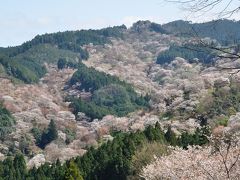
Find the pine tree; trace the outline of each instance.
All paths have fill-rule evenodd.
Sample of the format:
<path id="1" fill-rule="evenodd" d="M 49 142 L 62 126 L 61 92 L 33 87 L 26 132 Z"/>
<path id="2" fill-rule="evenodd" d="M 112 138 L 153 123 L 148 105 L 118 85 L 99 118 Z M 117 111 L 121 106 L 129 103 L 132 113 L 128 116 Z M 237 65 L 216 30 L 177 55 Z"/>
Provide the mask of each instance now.
<path id="1" fill-rule="evenodd" d="M 83 177 L 81 175 L 79 170 L 77 166 L 72 159 L 69 163 L 69 165 L 67 169 L 65 174 L 65 178 L 63 179 L 68 180 L 83 180 Z"/>
<path id="2" fill-rule="evenodd" d="M 154 137 L 155 135 L 155 140 L 163 143 L 166 141 L 164 136 L 164 132 L 161 127 L 159 123 L 160 122 L 156 122 L 155 126 Z"/>
<path id="3" fill-rule="evenodd" d="M 57 63 L 58 69 L 62 69 L 65 68 L 67 63 L 66 59 L 60 58 Z"/>
<path id="4" fill-rule="evenodd" d="M 12 158 L 8 157 L 3 161 L 4 167 L 3 177 L 6 179 L 10 179 L 13 180 L 17 179 L 15 177 L 15 169 L 14 167 Z"/>
<path id="5" fill-rule="evenodd" d="M 26 170 L 26 163 L 23 155 L 19 154 L 17 154 L 14 159 L 13 162 L 16 173 L 16 178 L 20 180 L 22 179 L 23 180 L 26 178 L 27 171 Z"/>
<path id="6" fill-rule="evenodd" d="M 61 163 L 59 159 L 57 159 L 56 163 L 54 163 L 51 167 L 52 174 L 54 175 L 54 179 L 58 180 L 62 180 L 65 176 L 65 171 L 66 169 L 65 164 L 61 165 Z"/>
<path id="7" fill-rule="evenodd" d="M 170 145 L 175 146 L 177 145 L 177 139 L 175 133 L 171 130 L 171 126 L 169 126 L 167 132 L 165 134 L 165 138 Z"/>
<path id="8" fill-rule="evenodd" d="M 151 141 L 155 140 L 154 132 L 154 128 L 152 126 L 148 126 L 145 131 L 144 131 L 146 136 L 149 141 Z"/>
<path id="9" fill-rule="evenodd" d="M 42 133 L 40 144 L 39 142 L 39 147 L 43 148 L 52 141 L 57 139 L 58 138 L 58 134 L 56 126 L 53 120 L 51 120 L 49 124 L 47 129 L 43 131 L 45 132 Z"/>
<path id="10" fill-rule="evenodd" d="M 57 139 L 58 138 L 58 134 L 57 130 L 56 125 L 53 120 L 51 120 L 48 127 L 48 134 L 47 132 L 48 138 L 50 142 Z"/>

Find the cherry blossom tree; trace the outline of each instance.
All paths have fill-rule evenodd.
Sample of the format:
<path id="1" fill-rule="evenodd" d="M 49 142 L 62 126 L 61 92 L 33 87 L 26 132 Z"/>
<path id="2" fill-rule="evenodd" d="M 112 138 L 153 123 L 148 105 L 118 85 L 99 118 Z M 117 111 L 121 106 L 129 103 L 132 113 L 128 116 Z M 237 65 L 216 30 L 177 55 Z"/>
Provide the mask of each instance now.
<path id="1" fill-rule="evenodd" d="M 224 132 L 219 135 L 210 137 L 210 143 L 208 146 L 202 147 L 197 146 L 193 147 L 188 147 L 188 150 L 184 150 L 180 148 L 173 148 L 170 155 L 157 158 L 150 164 L 143 169 L 141 175 L 144 178 L 148 180 L 159 179 L 186 179 L 199 180 L 212 179 L 216 180 L 229 179 L 238 179 L 240 176 L 240 133 L 234 133 Z"/>

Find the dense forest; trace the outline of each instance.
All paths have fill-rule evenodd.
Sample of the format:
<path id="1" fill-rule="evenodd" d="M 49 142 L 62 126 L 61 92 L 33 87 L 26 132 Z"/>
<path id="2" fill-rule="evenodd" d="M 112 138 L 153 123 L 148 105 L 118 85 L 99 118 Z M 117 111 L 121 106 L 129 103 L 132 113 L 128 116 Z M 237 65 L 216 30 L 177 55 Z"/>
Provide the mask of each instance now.
<path id="1" fill-rule="evenodd" d="M 240 42 L 240 31 L 239 33 L 240 25 L 240 21 L 234 21 L 226 19 L 219 19 L 219 20 L 202 23 L 194 23 L 186 21 L 181 20 L 175 21 L 162 25 L 163 28 L 169 33 L 174 34 L 180 36 L 195 37 L 197 36 L 202 38 L 207 37 L 209 37 L 216 40 L 222 44 L 223 45 L 225 45 L 236 44 Z"/>
<path id="2" fill-rule="evenodd" d="M 148 21 L 139 21 L 133 24 L 134 25 L 130 28 L 134 31 L 140 33 L 145 30 L 147 29 L 147 30 L 163 34 L 172 34 L 176 35 L 180 37 L 198 37 L 203 38 L 208 37 L 216 40 L 223 45 L 227 45 L 236 44 L 240 42 L 240 35 L 239 31 L 240 27 L 240 21 L 236 21 L 225 19 L 219 19 L 219 20 L 201 23 L 193 23 L 189 21 L 187 21 L 179 20 L 167 23 L 162 25 Z"/>
<path id="3" fill-rule="evenodd" d="M 192 62 L 200 62 L 204 64 L 214 64 L 214 57 L 216 57 L 216 53 L 209 49 L 205 47 L 200 46 L 200 45 L 187 44 L 183 46 L 171 45 L 169 49 L 163 52 L 162 52 L 158 55 L 156 63 L 159 64 L 164 65 L 162 64 L 170 63 L 177 57 L 179 57 L 183 58 L 187 60 L 191 63 Z"/>
<path id="4" fill-rule="evenodd" d="M 41 44 L 49 44 L 58 46 L 61 49 L 65 49 L 75 51 L 81 53 L 80 45 L 81 46 L 87 44 L 92 43 L 96 45 L 101 45 L 105 44 L 110 43 L 108 37 L 116 37 L 121 38 L 122 36 L 122 30 L 127 28 L 124 25 L 122 26 L 116 26 L 102 29 L 98 30 L 89 30 L 71 31 L 61 32 L 50 34 L 38 35 L 33 39 L 30 41 L 26 42 L 19 46 L 6 48 L 1 48 L 0 51 L 1 55 L 3 53 L 8 56 L 11 57 L 15 56 L 21 53 L 23 53 L 34 46 Z M 78 48 L 74 46 L 79 45 Z M 88 57 L 84 57 L 83 59 L 87 58 Z"/>
<path id="5" fill-rule="evenodd" d="M 5 108 L 4 108 L 2 104 L 0 102 L 0 139 L 3 140 L 4 140 L 6 136 L 10 134 L 14 129 L 15 120 L 14 118 L 9 111 Z"/>
<path id="6" fill-rule="evenodd" d="M 135 32 L 140 33 L 145 30 L 150 30 L 148 31 L 164 34 L 168 34 L 166 30 L 162 27 L 162 25 L 152 22 L 148 21 L 137 21 L 136 24 L 135 22 L 131 28 L 131 30 Z"/>
<path id="7" fill-rule="evenodd" d="M 7 180 L 39 180 L 46 179 L 70 180 L 75 179 L 79 180 L 84 179 L 126 179 L 130 177 L 136 178 L 140 168 L 150 162 L 154 154 L 162 155 L 168 153 L 168 145 L 185 147 L 186 149 L 188 144 L 205 145 L 208 141 L 205 135 L 209 135 L 209 131 L 207 127 L 198 128 L 194 134 L 185 133 L 178 138 L 169 126 L 168 130 L 164 133 L 158 122 L 155 126 L 148 126 L 144 131 L 140 131 L 129 133 L 114 133 L 116 134 L 113 140 L 103 144 L 97 149 L 92 148 L 88 149 L 87 153 L 81 157 L 77 157 L 62 164 L 58 161 L 52 164 L 46 163 L 37 169 L 35 167 L 28 171 L 26 168 L 26 164 L 23 156 L 19 154 L 13 158 L 9 157 L 2 162 L 0 162 L 0 179 Z M 146 153 L 141 153 L 142 147 L 149 147 L 150 152 Z M 135 156 L 141 156 L 141 158 L 134 159 Z"/>
<path id="8" fill-rule="evenodd" d="M 69 82 L 71 86 L 77 83 L 79 84 L 78 89 L 82 91 L 83 90 L 93 93 L 90 101 L 74 98 L 69 98 L 72 102 L 70 106 L 72 107 L 75 114 L 77 115 L 78 112 L 83 112 L 92 119 L 97 118 L 99 119 L 108 114 L 113 114 L 119 116 L 123 116 L 139 108 L 147 108 L 149 99 L 148 95 L 144 96 L 138 96 L 131 85 L 125 82 L 120 80 L 118 77 L 109 75 L 102 72 L 97 71 L 93 68 L 86 67 L 83 63 L 79 63 L 78 67 L 78 71 L 75 72 Z"/>
<path id="9" fill-rule="evenodd" d="M 20 61 L 13 59 L 12 59 L 5 57 L 0 57 L 0 64 L 2 64 L 5 69 L 5 71 L 7 74 L 23 81 L 26 83 L 38 82 L 38 81 L 46 72 L 46 68 L 41 64 L 31 59 L 25 58 Z"/>

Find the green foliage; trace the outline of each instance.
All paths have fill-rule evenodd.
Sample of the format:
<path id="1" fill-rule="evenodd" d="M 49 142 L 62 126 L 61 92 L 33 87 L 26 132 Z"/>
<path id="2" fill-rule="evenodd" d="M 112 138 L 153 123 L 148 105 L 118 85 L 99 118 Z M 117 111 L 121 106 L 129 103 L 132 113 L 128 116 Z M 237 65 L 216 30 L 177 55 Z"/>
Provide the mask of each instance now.
<path id="1" fill-rule="evenodd" d="M 36 128 L 36 127 L 31 130 L 31 132 L 36 140 L 36 144 L 41 148 L 44 149 L 46 145 L 53 141 L 54 139 L 55 141 L 58 137 L 58 134 L 56 125 L 52 119 L 49 124 L 47 129 L 44 129 L 42 132 L 40 129 Z"/>
<path id="2" fill-rule="evenodd" d="M 36 140 L 36 144 L 38 144 L 42 141 L 41 140 L 42 131 L 38 128 L 35 127 L 31 129 L 31 132 Z"/>
<path id="3" fill-rule="evenodd" d="M 83 112 L 89 117 L 92 119 L 96 119 L 94 118 L 100 119 L 104 116 L 111 113 L 108 109 L 95 105 L 94 103 L 85 101 L 81 99 L 72 99 L 71 102 L 70 106 L 73 110 L 73 112 L 76 116 L 78 113 L 79 112 Z"/>
<path id="4" fill-rule="evenodd" d="M 165 138 L 168 143 L 173 146 L 176 146 L 177 144 L 177 139 L 176 134 L 172 131 L 171 126 L 169 126 L 166 133 L 165 134 Z"/>
<path id="5" fill-rule="evenodd" d="M 155 142 L 145 142 L 143 147 L 142 148 L 138 148 L 132 157 L 131 168 L 133 172 L 134 176 L 138 175 L 141 171 L 143 167 L 144 167 L 151 163 L 154 159 L 154 157 L 160 157 L 168 154 L 168 146 L 158 141 Z M 136 179 L 140 178 L 138 177 L 134 178 Z"/>
<path id="6" fill-rule="evenodd" d="M 88 92 L 94 92 L 94 91 L 99 89 L 102 87 L 112 84 L 119 84 L 125 86 L 128 91 L 134 91 L 130 84 L 125 83 L 125 82 L 120 80 L 118 77 L 109 75 L 110 74 L 105 74 L 104 72 L 100 72 L 96 70 L 93 68 L 89 68 L 85 65 L 83 63 L 79 63 L 78 67 L 78 71 L 75 72 L 70 80 L 70 85 L 73 85 L 77 83 L 81 83 L 80 87 L 79 85 L 79 90 L 83 90 L 83 89 Z"/>
<path id="7" fill-rule="evenodd" d="M 215 90 L 208 95 L 210 96 L 205 99 L 201 100 L 196 110 L 196 113 L 208 117 L 206 118 L 215 119 L 218 121 L 219 117 L 217 116 L 222 115 L 229 117 L 232 115 L 236 114 L 236 112 L 240 111 L 240 105 L 239 107 L 240 99 L 240 85 L 237 83 L 231 83 L 230 88 L 230 89 L 223 87 L 218 87 L 214 89 Z M 222 120 L 223 125 L 225 124 L 227 120 L 225 119 L 226 120 Z"/>
<path id="8" fill-rule="evenodd" d="M 86 57 L 88 53 L 87 53 L 79 46 L 91 43 L 98 45 L 102 45 L 110 42 L 107 37 L 114 37 L 121 38 L 122 36 L 122 32 L 127 28 L 124 26 L 114 26 L 116 27 L 111 27 L 98 30 L 88 30 L 74 31 L 70 31 L 54 33 L 50 34 L 38 35 L 33 39 L 30 41 L 24 43 L 20 46 L 5 48 L 0 49 L 0 53 L 3 52 L 8 56 L 12 57 L 25 52 L 31 48 L 38 45 L 45 44 L 49 44 L 55 46 L 59 47 L 57 48 L 73 51 L 79 53 L 83 53 L 84 51 L 84 56 Z"/>
<path id="9" fill-rule="evenodd" d="M 5 69 L 1 63 L 0 66 L 0 72 L 1 76 L 2 74 L 6 74 Z"/>
<path id="10" fill-rule="evenodd" d="M 125 104 L 130 101 L 130 98 L 125 88 L 119 85 L 115 84 L 110 84 L 112 85 L 106 86 L 94 92 L 93 97 L 93 101 L 98 105 L 108 106 L 112 106 L 120 104 Z"/>
<path id="11" fill-rule="evenodd" d="M 66 135 L 66 144 L 68 144 L 72 142 L 76 137 L 76 132 L 75 132 L 71 130 L 66 128 L 64 132 Z"/>
<path id="12" fill-rule="evenodd" d="M 216 55 L 212 52 L 212 50 L 205 48 L 199 45 L 188 44 L 190 45 L 188 45 L 183 46 L 171 45 L 169 49 L 163 52 L 158 55 L 156 63 L 161 64 L 170 63 L 177 57 L 181 57 L 189 61 L 189 62 L 193 62 L 194 58 L 200 59 L 199 60 L 199 62 L 201 62 L 205 64 L 209 64 L 214 62 L 213 59 Z"/>
<path id="13" fill-rule="evenodd" d="M 51 120 L 48 127 L 48 137 L 50 141 L 52 141 L 58 138 L 58 134 L 57 130 L 56 125 L 53 120 Z"/>
<path id="14" fill-rule="evenodd" d="M 32 47 L 24 52 L 24 53 L 17 54 L 16 56 L 7 56 L 5 55 L 0 53 L 0 63 L 4 68 L 6 73 L 9 75 L 21 80 L 26 83 L 33 83 L 38 82 L 40 78 L 44 76 L 46 72 L 46 67 L 42 64 L 47 63 L 57 63 L 57 61 L 61 58 L 65 58 L 68 62 L 68 66 L 72 67 L 74 66 L 70 64 L 76 64 L 80 58 L 78 54 L 68 50 L 63 50 L 53 46 L 54 45 L 46 44 L 41 44 Z"/>
<path id="15" fill-rule="evenodd" d="M 131 100 L 131 94 L 127 92 L 126 88 L 120 85 L 112 84 L 108 86 L 106 86 L 94 92 L 92 99 L 92 100 L 96 105 L 107 109 L 114 114 L 118 115 L 119 116 L 123 116 L 135 110 L 136 109 L 136 105 L 134 101 L 133 103 Z"/>
<path id="16" fill-rule="evenodd" d="M 27 172 L 25 160 L 23 156 L 24 155 L 17 154 L 14 159 L 10 158 L 11 157 L 6 158 L 3 162 L 0 162 L 0 166 L 1 170 L 0 173 L 0 177 L 4 180 L 25 180 L 26 176 L 27 176 Z"/>
<path id="17" fill-rule="evenodd" d="M 74 161 L 71 160 L 69 163 L 69 164 L 65 173 L 65 175 L 64 179 L 67 180 L 83 180 L 82 175 L 81 177 L 80 172 L 77 166 L 74 162 Z"/>
<path id="18" fill-rule="evenodd" d="M 64 58 L 69 61 L 67 62 L 72 62 L 77 63 L 79 58 L 80 59 L 81 59 L 80 55 L 70 50 L 59 49 L 59 48 L 53 45 L 49 44 L 41 44 L 34 46 L 29 49 L 23 53 L 21 53 L 15 56 L 9 58 L 14 59 L 18 60 L 16 61 L 21 61 L 26 58 L 31 59 L 35 62 L 37 62 L 41 64 L 46 63 L 51 63 L 56 64 L 59 59 L 62 58 Z"/>
<path id="19" fill-rule="evenodd" d="M 146 131 L 142 132 L 139 131 L 135 133 L 126 134 L 120 133 L 117 134 L 112 142 L 108 142 L 107 144 L 104 144 L 96 150 L 91 148 L 82 158 L 76 158 L 75 161 L 83 175 L 84 179 L 93 179 L 97 177 L 97 179 L 126 179 L 130 175 L 135 174 L 132 168 L 132 159 L 136 151 L 141 148 L 145 146 L 145 143 L 150 142 L 154 142 L 155 140 L 159 142 L 164 142 L 164 136 L 162 136 L 163 132 L 162 130 L 161 133 L 158 126 L 154 127 L 149 127 L 149 131 L 153 131 L 153 138 L 148 138 Z M 157 135 L 156 132 L 160 132 L 160 135 Z"/>
<path id="20" fill-rule="evenodd" d="M 240 92 L 239 94 L 240 86 L 237 84 L 233 84 L 229 87 L 231 88 L 229 92 L 226 92 L 224 88 L 217 88 L 213 93 L 214 100 L 212 108 L 211 107 L 210 112 L 212 112 L 212 115 L 222 114 L 227 115 L 232 115 L 232 112 L 228 109 L 235 109 L 235 112 L 240 110 L 239 104 L 240 102 Z"/>
<path id="21" fill-rule="evenodd" d="M 225 19 L 221 19 L 217 20 L 203 23 L 193 23 L 185 21 L 180 20 L 171 22 L 167 24 L 163 25 L 163 28 L 169 33 L 175 34 L 181 36 L 195 37 L 197 33 L 197 35 L 202 38 L 207 37 L 211 37 L 209 38 L 215 39 L 223 45 L 226 45 L 235 44 L 239 43 L 240 35 L 239 31 L 240 27 L 240 21 L 237 21 Z"/>
<path id="22" fill-rule="evenodd" d="M 46 68 L 42 65 L 39 63 L 27 58 L 23 59 L 20 61 L 19 61 L 16 59 L 11 59 L 4 57 L 6 58 L 0 58 L 0 64 L 2 64 L 4 66 L 5 70 L 7 73 L 8 74 L 23 81 L 27 83 L 37 82 L 46 72 Z"/>
<path id="23" fill-rule="evenodd" d="M 79 63 L 78 71 L 75 72 L 70 80 L 70 85 L 80 84 L 76 87 L 80 90 L 84 90 L 93 93 L 92 98 L 88 101 L 80 99 L 70 98 L 72 102 L 70 106 L 72 107 L 75 114 L 77 115 L 78 112 L 83 112 L 92 119 L 96 118 L 100 119 L 107 114 L 111 114 L 119 116 L 124 116 L 138 108 L 143 108 L 148 107 L 149 96 L 147 94 L 145 97 L 141 96 L 138 96 L 134 90 L 131 85 L 121 80 L 115 76 L 113 76 L 94 70 L 96 69 L 86 67 L 83 63 Z"/>
<path id="24" fill-rule="evenodd" d="M 217 124 L 218 125 L 225 126 L 225 128 L 228 124 L 228 122 L 229 118 L 226 116 L 221 116 L 216 118 Z"/>
<path id="25" fill-rule="evenodd" d="M 161 143 L 165 144 L 163 143 L 165 143 L 165 139 L 167 138 L 164 137 L 164 133 L 160 126 L 161 125 L 157 122 L 154 129 L 152 126 L 148 126 L 145 130 L 144 132 L 146 137 L 151 141 L 159 141 L 160 139 Z"/>
<path id="26" fill-rule="evenodd" d="M 174 116 L 174 112 L 172 111 L 167 111 L 163 113 L 160 115 L 161 120 L 162 119 L 164 119 L 168 120 L 173 118 Z"/>
<path id="27" fill-rule="evenodd" d="M 131 30 L 136 31 L 134 32 L 140 33 L 145 30 L 153 31 L 157 33 L 167 34 L 167 32 L 163 29 L 162 25 L 154 23 L 151 22 L 147 20 L 148 21 L 143 21 L 141 20 L 133 24 L 133 27 L 132 25 Z"/>
<path id="28" fill-rule="evenodd" d="M 199 145 L 201 146 L 208 143 L 208 138 L 206 137 L 210 135 L 210 130 L 208 126 L 205 126 L 201 128 L 197 128 L 194 134 L 191 134 L 187 132 L 182 133 L 182 135 L 176 140 L 178 141 L 177 143 L 178 145 L 184 147 L 182 148 L 187 149 L 187 146 L 190 145 Z"/>
<path id="29" fill-rule="evenodd" d="M 167 34 L 166 30 L 164 30 L 162 26 L 159 24 L 155 23 L 151 23 L 150 28 L 151 31 L 154 31 L 158 33 Z"/>
<path id="30" fill-rule="evenodd" d="M 15 120 L 14 118 L 9 111 L 5 108 L 4 108 L 2 104 L 0 102 L 0 134 L 1 140 L 4 140 L 7 135 L 11 133 L 14 129 Z"/>
<path id="31" fill-rule="evenodd" d="M 22 180 L 20 179 L 24 180 L 27 173 L 25 160 L 23 155 L 19 154 L 17 154 L 14 159 L 13 161 L 13 165 L 15 169 L 16 177 L 16 179 Z"/>
<path id="32" fill-rule="evenodd" d="M 19 142 L 19 149 L 21 153 L 28 155 L 30 154 L 30 140 L 26 135 L 22 137 L 21 138 Z"/>
<path id="33" fill-rule="evenodd" d="M 116 115 L 121 117 L 126 115 L 131 112 L 139 108 L 144 108 L 147 106 L 141 106 L 137 105 L 134 101 L 128 101 L 128 99 L 125 101 L 124 101 L 121 103 L 115 101 L 111 102 L 115 104 L 112 106 L 109 105 L 111 104 L 106 105 L 102 104 L 96 104 L 95 100 L 87 101 L 80 99 L 73 98 L 71 101 L 70 107 L 73 109 L 73 113 L 77 116 L 78 112 L 82 112 L 84 113 L 93 120 L 94 118 L 100 119 L 105 116 L 109 114 Z M 100 100 L 98 101 L 102 102 L 107 99 L 102 99 L 101 97 L 102 101 Z M 113 96 L 112 99 L 114 99 Z M 147 104 L 147 102 L 144 103 Z"/>
<path id="34" fill-rule="evenodd" d="M 69 63 L 76 63 L 76 59 L 84 60 L 89 58 L 89 53 L 80 46 L 91 43 L 98 45 L 101 45 L 112 42 L 108 38 L 111 37 L 122 38 L 122 32 L 127 28 L 124 26 L 117 26 L 115 27 L 102 29 L 100 30 L 89 30 L 73 31 L 61 32 L 50 34 L 41 35 L 36 36 L 33 40 L 26 42 L 19 46 L 6 48 L 0 48 L 0 63 L 4 66 L 5 70 L 9 75 L 21 80 L 27 83 L 35 83 L 46 73 L 46 69 L 43 67 L 43 63 L 56 63 L 61 58 L 66 58 Z"/>
<path id="35" fill-rule="evenodd" d="M 58 69 L 62 69 L 66 67 L 67 63 L 67 60 L 63 58 L 60 58 L 57 63 Z"/>
<path id="36" fill-rule="evenodd" d="M 113 140 L 103 144 L 98 149 L 91 148 L 81 157 L 77 157 L 61 165 L 59 160 L 51 165 L 46 163 L 37 169 L 35 167 L 27 172 L 25 162 L 23 156 L 17 155 L 14 159 L 8 158 L 1 162 L 0 163 L 0 176 L 4 180 L 26 179 L 31 180 L 67 180 L 65 179 L 74 180 L 79 180 L 84 179 L 88 180 L 97 179 L 95 180 L 111 179 L 122 180 L 130 178 L 140 178 L 136 176 L 139 171 L 145 165 L 152 159 L 154 154 L 160 156 L 167 153 L 167 147 L 166 145 L 172 142 L 171 137 L 169 142 L 164 138 L 169 136 L 168 132 L 164 134 L 158 123 L 154 127 L 150 126 L 143 131 L 139 131 L 132 133 L 118 133 Z M 200 129 L 197 129 L 195 133 L 191 135 L 186 133 L 176 141 L 176 145 L 185 147 L 189 144 L 195 144 L 202 145 L 208 142 L 203 138 L 203 134 L 209 132 L 207 128 Z"/>

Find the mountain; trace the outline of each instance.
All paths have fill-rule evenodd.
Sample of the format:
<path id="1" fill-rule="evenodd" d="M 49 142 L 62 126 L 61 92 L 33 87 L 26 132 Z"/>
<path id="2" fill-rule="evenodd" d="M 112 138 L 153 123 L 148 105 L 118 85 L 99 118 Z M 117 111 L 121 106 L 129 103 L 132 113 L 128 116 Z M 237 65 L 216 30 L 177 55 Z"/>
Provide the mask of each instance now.
<path id="1" fill-rule="evenodd" d="M 19 46 L 6 48 L 0 48 L 0 61 L 4 68 L 6 73 L 27 83 L 36 82 L 46 73 L 46 71 L 43 65 L 44 62 L 51 63 L 56 63 L 60 57 L 69 59 L 70 62 L 77 62 L 82 59 L 88 59 L 88 52 L 82 47 L 90 43 L 94 45 L 101 45 L 111 43 L 110 38 L 123 38 L 123 34 L 128 31 L 124 25 L 110 28 L 106 28 L 99 30 L 89 30 L 73 31 L 61 32 L 36 36 L 33 40 L 26 42 Z M 130 29 L 131 31 L 140 33 L 145 30 L 162 34 L 172 34 L 177 36 L 192 37 L 198 36 L 202 38 L 207 37 L 214 39 L 223 45 L 228 45 L 239 41 L 240 35 L 238 29 L 240 28 L 240 24 L 238 21 L 224 20 L 213 21 L 204 23 L 193 23 L 181 20 L 162 25 L 148 21 L 139 21 L 133 24 L 133 25 Z"/>
<path id="2" fill-rule="evenodd" d="M 206 28 L 216 22 L 209 22 L 197 24 L 184 21 L 177 21 L 162 25 L 148 21 L 138 21 L 131 27 L 127 29 L 124 25 L 95 30 L 68 31 L 36 36 L 34 39 L 16 47 L 0 48 L 0 132 L 1 136 L 0 150 L 0 177 L 7 179 L 113 179 L 170 178 L 171 174 L 168 169 L 185 179 L 185 173 L 179 173 L 179 168 L 190 177 L 209 178 L 197 165 L 206 163 L 219 179 L 225 179 L 226 175 L 218 171 L 222 168 L 221 154 L 217 151 L 225 148 L 230 140 L 239 140 L 234 137 L 220 143 L 221 147 L 215 150 L 216 154 L 210 153 L 217 144 L 207 137 L 211 135 L 221 135 L 227 132 L 238 132 L 239 125 L 240 99 L 240 92 L 238 68 L 240 63 L 239 59 L 227 58 L 225 54 L 220 51 L 205 47 L 198 43 L 196 36 L 191 34 L 189 26 L 199 29 L 200 36 L 204 42 L 226 48 L 228 44 L 230 52 L 237 52 L 232 44 L 238 36 L 237 29 L 239 22 L 220 19 L 217 33 L 213 33 L 213 28 Z M 238 146 L 230 147 L 230 161 L 234 162 L 235 152 L 234 148 L 240 150 Z M 234 168 L 238 169 L 239 165 L 237 160 Z M 235 35 L 229 39 L 229 33 Z M 167 167 L 167 163 L 171 163 L 171 167 Z M 237 177 L 237 169 L 233 175 Z M 190 146 L 197 145 L 195 149 Z M 211 159 L 210 163 L 207 158 Z"/>
<path id="3" fill-rule="evenodd" d="M 45 70 L 43 66 L 44 63 L 56 63 L 60 58 L 66 58 L 70 61 L 75 63 L 82 59 L 88 59 L 88 52 L 82 49 L 83 45 L 91 43 L 95 45 L 110 43 L 108 37 L 121 37 L 121 31 L 127 28 L 124 26 L 118 26 L 120 27 L 107 28 L 100 30 L 88 30 L 61 32 L 57 33 L 41 35 L 36 36 L 33 40 L 26 42 L 19 46 L 0 49 L 0 60 L 1 64 L 5 67 L 6 73 L 27 83 L 37 82 L 45 74 Z"/>
<path id="4" fill-rule="evenodd" d="M 175 21 L 162 25 L 163 29 L 167 32 L 179 36 L 198 36 L 202 38 L 207 37 L 214 39 L 221 43 L 223 45 L 227 45 L 235 43 L 239 43 L 240 35 L 239 31 L 240 25 L 240 21 L 234 21 L 226 19 L 219 19 L 221 20 L 209 21 L 211 22 L 197 23 L 193 23 L 188 21 L 178 20 L 180 21 Z"/>
<path id="5" fill-rule="evenodd" d="M 44 62 L 51 63 L 56 63 L 60 57 L 63 58 L 67 58 L 69 62 L 77 62 L 82 59 L 88 59 L 88 52 L 81 47 L 92 42 L 93 45 L 101 45 L 111 43 L 110 38 L 123 38 L 123 34 L 128 31 L 124 25 L 122 26 L 118 26 L 111 28 L 106 28 L 99 30 L 89 30 L 73 31 L 61 32 L 36 36 L 33 40 L 26 42 L 19 46 L 6 48 L 0 48 L 0 61 L 4 68 L 6 74 L 10 75 L 27 83 L 38 82 L 41 77 L 47 72 L 44 66 L 43 67 Z M 238 21 L 222 20 L 214 21 L 203 23 L 193 23 L 179 20 L 181 21 L 176 21 L 162 25 L 150 22 L 151 21 L 137 21 L 130 29 L 131 31 L 140 33 L 145 30 L 162 34 L 172 34 L 177 36 L 192 37 L 198 36 L 202 38 L 207 37 L 214 39 L 223 45 L 227 45 L 238 42 L 240 35 L 238 29 L 240 28 L 240 24 Z"/>

